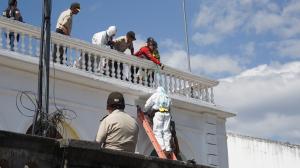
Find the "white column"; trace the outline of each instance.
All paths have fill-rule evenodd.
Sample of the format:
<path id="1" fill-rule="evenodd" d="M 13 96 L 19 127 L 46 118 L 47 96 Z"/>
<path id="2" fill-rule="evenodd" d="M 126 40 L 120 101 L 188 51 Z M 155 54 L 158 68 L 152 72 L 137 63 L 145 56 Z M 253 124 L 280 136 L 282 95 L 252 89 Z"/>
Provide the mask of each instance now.
<path id="1" fill-rule="evenodd" d="M 115 74 L 117 73 L 116 70 L 117 70 L 114 65 L 115 60 L 113 59 L 111 59 L 111 74 L 112 78 L 115 78 Z"/>
<path id="2" fill-rule="evenodd" d="M 177 93 L 178 91 L 178 85 L 177 78 L 178 77 L 174 76 L 174 93 Z"/>
<path id="3" fill-rule="evenodd" d="M 32 36 L 30 35 L 28 35 L 28 43 L 29 55 L 32 56 L 33 56 L 33 53 L 32 48 L 33 50 L 32 41 Z"/>
<path id="4" fill-rule="evenodd" d="M 94 74 L 99 74 L 98 68 L 97 65 L 98 63 L 96 62 L 100 60 L 99 59 L 97 55 L 96 54 L 92 54 L 94 59 L 93 65 L 94 69 Z"/>
<path id="5" fill-rule="evenodd" d="M 173 75 L 170 74 L 169 77 L 169 85 L 170 93 L 171 93 L 175 92 L 173 90 L 173 80 L 172 82 L 173 78 Z"/>
<path id="6" fill-rule="evenodd" d="M 21 38 L 21 51 L 24 55 L 25 54 L 25 50 L 26 52 L 25 47 L 25 34 L 23 33 L 20 34 Z"/>
<path id="7" fill-rule="evenodd" d="M 117 79 L 121 79 L 121 75 L 120 72 L 121 74 L 120 62 L 116 60 L 117 62 L 117 68 L 116 72 L 117 70 L 116 75 L 117 73 L 116 77 L 117 75 Z M 123 65 L 124 65 L 124 64 L 123 63 Z M 123 66 L 123 68 L 124 68 L 124 67 Z"/>
<path id="8" fill-rule="evenodd" d="M 92 54 L 88 52 L 86 52 L 86 54 L 88 58 L 88 65 L 87 63 L 88 67 L 88 72 L 92 72 L 92 60 L 91 62 L 92 58 Z"/>
<path id="9" fill-rule="evenodd" d="M 78 50 L 80 51 L 80 55 L 82 63 L 82 70 L 84 70 L 85 71 L 87 67 L 86 66 L 86 61 L 84 52 L 86 52 L 82 50 Z"/>
<path id="10" fill-rule="evenodd" d="M 36 45 L 35 50 L 36 48 L 35 52 L 36 50 L 35 55 L 37 57 L 41 56 L 40 55 L 40 45 L 39 41 L 41 40 L 35 39 Z"/>
<path id="11" fill-rule="evenodd" d="M 63 48 L 63 57 L 62 64 L 65 65 L 66 63 L 66 57 L 67 59 L 66 52 L 67 46 L 62 46 Z M 59 54 L 59 50 L 58 48 L 58 52 Z"/>
<path id="12" fill-rule="evenodd" d="M 69 45 L 68 49 L 69 48 L 67 55 L 67 59 L 66 64 L 68 66 L 72 66 L 73 59 L 72 56 L 72 49 Z"/>

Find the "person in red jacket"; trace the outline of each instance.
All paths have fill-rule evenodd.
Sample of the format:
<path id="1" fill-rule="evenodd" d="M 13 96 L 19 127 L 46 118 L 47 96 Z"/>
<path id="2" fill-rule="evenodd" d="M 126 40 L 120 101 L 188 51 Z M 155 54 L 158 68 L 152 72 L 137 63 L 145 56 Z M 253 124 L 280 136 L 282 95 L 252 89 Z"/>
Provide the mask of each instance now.
<path id="1" fill-rule="evenodd" d="M 162 67 L 163 69 L 163 64 L 161 64 L 161 62 L 157 59 L 156 58 L 153 53 L 154 53 L 156 41 L 151 37 L 150 36 L 147 40 L 147 45 L 140 48 L 139 51 L 137 51 L 134 55 L 141 58 L 145 58 L 152 61 L 153 62 L 158 65 Z"/>
<path id="2" fill-rule="evenodd" d="M 152 61 L 153 62 L 161 67 L 162 70 L 164 67 L 164 65 L 156 58 L 154 52 L 155 54 L 155 50 L 157 47 L 157 42 L 151 37 L 150 36 L 147 40 L 147 44 L 139 49 L 134 55 L 141 58 L 145 58 Z M 154 78 L 154 71 L 150 72 L 150 70 L 146 70 L 147 75 L 148 73 L 148 78 L 147 83 L 148 81 L 148 86 L 150 86 L 150 78 L 151 76 L 153 82 Z M 132 76 L 133 78 L 133 74 L 139 70 L 137 67 L 135 72 L 134 69 L 132 66 L 131 69 Z M 145 71 L 144 68 L 143 71 Z"/>

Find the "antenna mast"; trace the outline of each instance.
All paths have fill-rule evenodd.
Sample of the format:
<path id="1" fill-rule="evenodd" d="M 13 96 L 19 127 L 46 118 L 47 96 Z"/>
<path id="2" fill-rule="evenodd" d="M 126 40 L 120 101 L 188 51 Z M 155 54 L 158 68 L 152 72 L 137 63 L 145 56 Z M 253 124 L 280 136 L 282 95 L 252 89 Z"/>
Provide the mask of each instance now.
<path id="1" fill-rule="evenodd" d="M 189 45 L 188 32 L 187 26 L 186 15 L 185 0 L 182 0 L 183 4 L 182 6 L 183 6 L 184 21 L 185 31 L 185 36 L 186 46 L 187 56 L 188 68 L 189 72 L 191 72 L 190 57 Z"/>

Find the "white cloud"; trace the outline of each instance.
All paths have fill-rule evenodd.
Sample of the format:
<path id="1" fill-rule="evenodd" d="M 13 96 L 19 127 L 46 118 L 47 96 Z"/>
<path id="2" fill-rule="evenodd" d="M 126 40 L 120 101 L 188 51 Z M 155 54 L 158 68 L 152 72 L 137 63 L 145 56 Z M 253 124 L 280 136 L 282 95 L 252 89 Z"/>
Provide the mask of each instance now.
<path id="1" fill-rule="evenodd" d="M 283 13 L 284 15 L 288 15 L 299 14 L 300 12 L 300 1 L 295 1 L 291 2 L 285 9 L 284 7 Z"/>
<path id="2" fill-rule="evenodd" d="M 208 75 L 211 74 L 227 73 L 231 74 L 235 74 L 239 73 L 242 69 L 239 64 L 236 60 L 232 59 L 232 56 L 224 55 L 217 56 L 203 55 L 195 55 L 191 57 L 192 67 L 193 71 L 203 73 Z"/>
<path id="3" fill-rule="evenodd" d="M 214 1 L 206 1 L 202 2 L 199 11 L 194 20 L 194 27 L 196 31 L 193 36 L 193 41 L 198 45 L 208 45 L 217 43 L 229 36 L 237 32 L 251 33 L 251 29 L 258 34 L 270 33 L 280 38 L 290 38 L 300 34 L 300 1 L 289 1 L 279 6 L 279 4 L 275 2 L 267 0 L 216 0 Z"/>
<path id="4" fill-rule="evenodd" d="M 294 1 L 289 1 L 284 7 L 283 5 L 281 10 L 277 4 L 273 3 L 269 3 L 263 7 L 258 11 L 257 11 L 251 15 L 254 17 L 251 17 L 247 25 L 247 28 L 254 29 L 258 34 L 263 33 L 269 32 L 270 31 L 275 35 L 279 37 L 286 38 L 290 38 L 295 36 L 296 35 L 300 34 L 299 25 L 300 27 L 300 13 L 298 9 L 300 9 L 300 2 Z"/>
<path id="5" fill-rule="evenodd" d="M 174 50 L 174 49 L 177 50 L 181 50 L 183 49 L 183 45 L 182 47 L 178 42 L 175 42 L 171 39 L 166 39 L 162 41 L 159 45 L 161 47 L 168 48 Z"/>
<path id="6" fill-rule="evenodd" d="M 241 48 L 241 53 L 243 53 L 244 59 L 243 59 L 245 63 L 246 63 L 250 62 L 253 57 L 255 57 L 256 51 L 256 46 L 254 42 L 252 41 L 245 44 L 243 44 L 239 47 Z"/>
<path id="7" fill-rule="evenodd" d="M 243 68 L 242 67 L 237 59 L 233 59 L 237 56 L 227 55 L 213 55 L 195 54 L 197 55 L 192 55 L 190 56 L 191 66 L 193 73 L 197 73 L 203 75 L 209 75 L 207 76 L 217 75 L 223 73 L 231 74 L 231 75 L 239 73 Z M 182 70 L 187 71 L 187 54 L 186 52 L 180 44 L 170 39 L 168 39 L 161 42 L 161 45 L 166 47 L 169 49 L 161 54 L 161 58 L 163 63 L 172 67 Z"/>
<path id="8" fill-rule="evenodd" d="M 276 30 L 281 26 L 284 24 L 284 18 L 281 16 L 275 13 L 271 13 L 267 11 L 259 11 L 254 15 L 249 23 L 248 27 L 253 27 L 258 34 L 266 32 L 270 30 Z"/>
<path id="9" fill-rule="evenodd" d="M 300 106 L 299 102 L 300 98 L 300 62 L 293 62 L 281 65 L 279 64 L 269 65 L 261 65 L 255 68 L 247 70 L 236 76 L 220 80 L 220 84 L 215 90 L 216 102 L 229 108 L 238 113 L 236 117 L 228 120 L 228 130 L 253 136 L 257 136 L 267 138 L 275 138 L 279 140 L 288 141 L 300 144 L 300 138 L 299 134 L 300 126 L 300 114 L 299 112 Z"/>
<path id="10" fill-rule="evenodd" d="M 207 33 L 205 34 L 197 33 L 193 35 L 192 39 L 196 44 L 201 45 L 208 45 L 219 42 L 220 40 L 221 42 L 222 36 L 220 35 L 215 34 L 217 33 Z"/>
<path id="11" fill-rule="evenodd" d="M 187 71 L 188 69 L 187 63 L 187 59 L 186 52 L 183 50 L 170 50 L 170 51 L 163 53 L 161 53 L 161 55 L 162 63 L 163 63 L 169 66 L 176 68 L 180 70 Z M 191 66 L 193 66 L 192 64 Z"/>
<path id="12" fill-rule="evenodd" d="M 242 25 L 244 21 L 248 14 L 245 14 L 245 10 L 240 10 L 239 8 L 240 6 L 238 1 L 234 0 L 229 1 L 221 0 L 216 1 L 212 1 L 204 2 L 201 5 L 199 12 L 194 20 L 194 27 L 200 30 L 193 35 L 193 40 L 196 44 L 201 45 L 207 45 L 216 43 L 223 39 L 226 36 L 232 34 L 236 29 Z M 247 4 L 247 2 L 244 3 Z"/>
<path id="13" fill-rule="evenodd" d="M 243 68 L 242 68 L 237 60 L 233 59 L 235 57 L 228 55 L 204 55 L 198 54 L 196 55 L 191 55 L 190 60 L 191 58 L 191 67 L 193 72 L 195 73 L 208 75 L 209 76 L 222 73 L 235 74 L 239 73 Z M 186 52 L 179 48 L 183 48 L 177 43 L 171 41 L 168 41 L 168 45 L 170 46 L 169 51 L 162 53 L 161 52 L 162 62 L 170 66 L 177 68 L 181 70 L 187 71 L 187 59 Z M 170 47 L 173 45 L 174 48 Z"/>
<path id="14" fill-rule="evenodd" d="M 197 16 L 194 24 L 195 27 L 200 27 L 208 25 L 213 21 L 216 16 L 215 17 L 215 13 L 212 8 L 210 8 L 207 6 L 203 6 Z"/>
<path id="15" fill-rule="evenodd" d="M 285 40 L 287 41 L 282 41 L 276 44 L 278 45 L 274 46 L 280 54 L 280 55 L 285 56 L 291 57 L 294 58 L 300 58 L 300 40 Z"/>

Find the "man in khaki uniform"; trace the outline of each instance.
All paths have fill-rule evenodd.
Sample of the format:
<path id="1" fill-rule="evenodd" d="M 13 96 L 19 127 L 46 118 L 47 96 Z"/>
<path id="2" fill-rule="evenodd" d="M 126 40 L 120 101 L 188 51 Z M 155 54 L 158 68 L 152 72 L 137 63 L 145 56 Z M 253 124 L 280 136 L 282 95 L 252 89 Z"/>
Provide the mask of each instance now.
<path id="1" fill-rule="evenodd" d="M 72 28 L 72 21 L 73 15 L 75 15 L 79 13 L 80 11 L 80 4 L 76 2 L 75 2 L 71 4 L 70 8 L 62 12 L 59 17 L 57 21 L 56 28 L 56 32 L 65 35 L 70 36 Z M 60 59 L 60 63 L 63 64 L 63 54 L 64 50 L 62 46 L 59 46 L 59 50 L 60 56 L 59 54 Z M 53 62 L 57 62 L 56 57 L 57 47 L 55 43 L 54 48 L 53 55 Z"/>
<path id="2" fill-rule="evenodd" d="M 119 37 L 115 40 L 113 40 L 112 45 L 113 49 L 114 49 L 120 52 L 125 52 L 128 48 L 130 51 L 132 56 L 134 53 L 133 41 L 135 41 L 136 40 L 135 35 L 136 34 L 132 31 L 128 31 L 126 35 L 127 36 L 121 36 Z M 122 71 L 127 67 L 124 67 L 122 61 L 119 66 L 118 68 L 117 62 L 114 62 L 114 65 L 116 72 L 120 66 L 120 71 L 121 79 L 123 79 L 123 74 L 127 73 L 125 74 L 126 78 L 128 79 L 128 73 Z"/>
<path id="3" fill-rule="evenodd" d="M 135 41 L 136 40 L 135 35 L 136 34 L 132 31 L 128 31 L 130 32 L 127 32 L 126 36 L 122 36 L 117 38 L 117 39 L 113 41 L 113 48 L 118 51 L 123 52 L 125 52 L 126 49 L 130 49 L 131 55 L 135 54 L 134 53 L 133 41 Z"/>
<path id="4" fill-rule="evenodd" d="M 109 115 L 104 118 L 100 124 L 96 138 L 96 142 L 100 143 L 101 147 L 115 150 L 131 152 L 135 152 L 135 148 L 137 143 L 138 133 L 139 129 L 136 120 L 126 113 L 124 111 L 125 106 L 125 102 L 122 94 L 118 92 L 113 92 L 108 96 L 107 103 L 107 108 Z"/>

